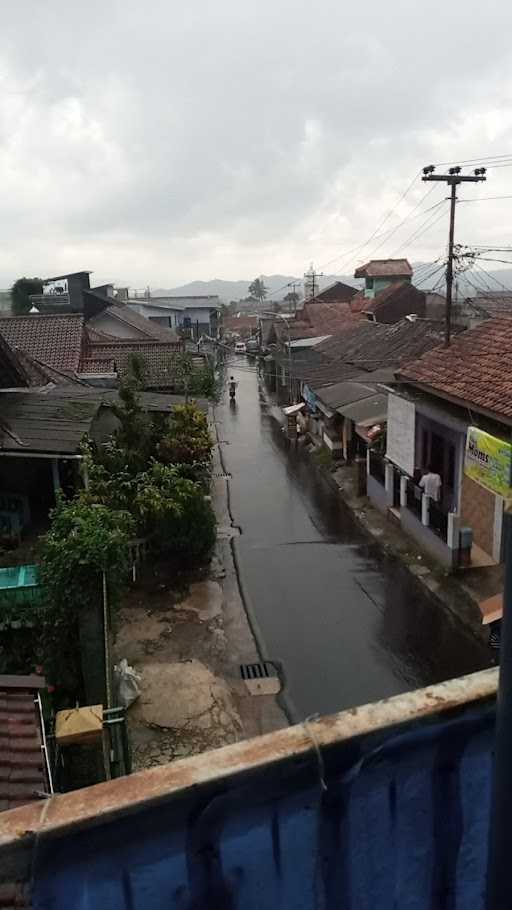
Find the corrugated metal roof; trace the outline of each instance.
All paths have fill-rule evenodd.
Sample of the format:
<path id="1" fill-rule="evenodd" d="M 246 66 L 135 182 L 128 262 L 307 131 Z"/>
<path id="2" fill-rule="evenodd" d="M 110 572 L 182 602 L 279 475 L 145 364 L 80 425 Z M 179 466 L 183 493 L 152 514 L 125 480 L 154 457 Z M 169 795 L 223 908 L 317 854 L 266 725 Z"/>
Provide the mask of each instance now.
<path id="1" fill-rule="evenodd" d="M 365 397 L 351 403 L 339 406 L 336 410 L 346 418 L 361 426 L 371 426 L 376 423 L 384 422 L 387 418 L 387 395 L 380 393 Z"/>
<path id="2" fill-rule="evenodd" d="M 89 433 L 100 404 L 97 399 L 76 398 L 71 396 L 48 395 L 41 392 L 0 392 L 0 449 L 4 451 L 26 452 L 51 452 L 66 454 L 75 454 L 79 452 L 81 442 L 85 434 Z"/>

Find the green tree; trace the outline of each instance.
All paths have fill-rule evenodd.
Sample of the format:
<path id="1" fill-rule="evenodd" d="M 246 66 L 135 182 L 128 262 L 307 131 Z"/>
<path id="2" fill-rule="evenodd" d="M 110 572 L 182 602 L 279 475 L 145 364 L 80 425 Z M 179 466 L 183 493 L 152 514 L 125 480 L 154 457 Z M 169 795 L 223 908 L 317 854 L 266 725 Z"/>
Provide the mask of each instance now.
<path id="1" fill-rule="evenodd" d="M 209 552 L 215 543 L 215 516 L 209 501 L 200 485 L 189 479 L 181 476 L 179 468 L 154 462 L 149 470 L 139 477 L 135 504 L 137 511 L 141 518 L 141 527 L 142 533 L 153 538 L 161 550 L 181 553 L 191 561 L 196 560 Z"/>
<path id="2" fill-rule="evenodd" d="M 295 308 L 298 303 L 300 299 L 299 293 L 293 291 L 286 294 L 284 298 L 284 301 L 290 304 Z"/>
<path id="3" fill-rule="evenodd" d="M 35 294 L 41 294 L 43 286 L 41 278 L 30 278 L 22 277 L 13 284 L 10 291 L 12 312 L 17 315 L 28 313 L 31 307 L 30 295 Z"/>
<path id="4" fill-rule="evenodd" d="M 64 501 L 61 497 L 52 513 L 50 529 L 42 538 L 40 551 L 41 579 L 49 602 L 54 610 L 63 617 L 68 616 L 82 606 L 87 606 L 101 594 L 101 576 L 104 571 L 108 574 L 110 602 L 114 602 L 125 584 L 129 558 L 128 541 L 136 535 L 134 521 L 127 511 L 113 511 L 106 506 L 99 504 L 91 505 L 79 497 L 71 501 Z"/>
<path id="5" fill-rule="evenodd" d="M 138 355 L 132 355 L 130 359 L 127 373 L 121 382 L 119 390 L 119 404 L 114 405 L 112 409 L 119 422 L 119 426 L 115 432 L 114 439 L 117 447 L 105 447 L 105 455 L 108 459 L 112 470 L 116 470 L 112 460 L 113 455 L 123 455 L 125 468 L 133 474 L 145 470 L 149 460 L 154 451 L 155 442 L 152 421 L 148 415 L 143 409 L 140 402 L 140 394 L 144 385 L 146 370 L 143 358 Z"/>
<path id="6" fill-rule="evenodd" d="M 248 291 L 251 296 L 257 300 L 262 304 L 268 293 L 268 290 L 265 285 L 261 278 L 256 278 L 249 286 Z"/>
<path id="7" fill-rule="evenodd" d="M 164 464 L 197 466 L 202 473 L 203 469 L 211 464 L 212 452 L 212 442 L 208 427 L 206 415 L 194 404 L 188 404 L 175 407 L 168 421 L 166 432 L 162 437 L 156 448 L 157 459 Z"/>

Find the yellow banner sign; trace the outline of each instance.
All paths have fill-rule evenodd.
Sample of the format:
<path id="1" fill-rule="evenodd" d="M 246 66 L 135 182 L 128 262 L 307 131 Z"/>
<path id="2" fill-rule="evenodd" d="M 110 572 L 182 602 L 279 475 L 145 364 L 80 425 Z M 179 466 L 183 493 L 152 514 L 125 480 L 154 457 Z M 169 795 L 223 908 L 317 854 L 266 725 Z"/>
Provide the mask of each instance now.
<path id="1" fill-rule="evenodd" d="M 500 495 L 507 497 L 511 496 L 512 444 L 491 435 L 475 427 L 468 427 L 465 460 L 465 474 L 473 480 L 488 489 Z"/>

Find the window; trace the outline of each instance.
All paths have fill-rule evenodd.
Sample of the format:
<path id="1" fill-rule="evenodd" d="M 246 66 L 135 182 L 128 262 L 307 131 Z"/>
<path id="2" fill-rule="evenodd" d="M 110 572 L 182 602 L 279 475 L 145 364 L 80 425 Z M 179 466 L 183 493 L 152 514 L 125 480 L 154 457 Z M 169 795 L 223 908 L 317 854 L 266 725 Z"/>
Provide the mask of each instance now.
<path id="1" fill-rule="evenodd" d="M 374 285 L 374 279 L 372 278 L 366 278 L 366 288 L 369 289 L 373 289 Z"/>

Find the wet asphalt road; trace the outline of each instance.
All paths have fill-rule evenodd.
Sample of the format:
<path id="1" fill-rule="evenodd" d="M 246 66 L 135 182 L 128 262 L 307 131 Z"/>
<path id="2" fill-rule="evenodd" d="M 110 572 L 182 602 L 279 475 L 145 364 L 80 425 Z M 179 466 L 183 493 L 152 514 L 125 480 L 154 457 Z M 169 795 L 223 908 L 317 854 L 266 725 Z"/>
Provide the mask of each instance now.
<path id="1" fill-rule="evenodd" d="M 302 453 L 290 449 L 278 424 L 260 393 L 256 369 L 242 356 L 229 363 L 228 370 L 238 381 L 236 408 L 225 400 L 217 410 L 222 453 L 226 470 L 231 473 L 230 492 L 232 517 L 243 533 L 235 541 L 243 585 L 264 642 L 266 655 L 282 663 L 288 706 L 295 721 L 315 713 L 330 713 L 490 666 L 491 651 L 452 623 L 444 611 L 419 591 L 417 585 L 404 570 L 376 555 L 335 493 Z"/>

